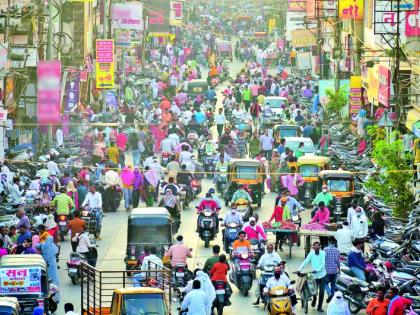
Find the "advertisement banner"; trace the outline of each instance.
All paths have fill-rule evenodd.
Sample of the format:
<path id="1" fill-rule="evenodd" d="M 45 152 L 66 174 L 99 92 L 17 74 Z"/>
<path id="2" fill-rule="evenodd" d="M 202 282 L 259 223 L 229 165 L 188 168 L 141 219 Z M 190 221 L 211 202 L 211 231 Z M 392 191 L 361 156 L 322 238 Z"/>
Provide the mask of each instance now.
<path id="1" fill-rule="evenodd" d="M 316 34 L 316 29 L 310 29 L 312 30 L 305 29 L 303 30 L 295 30 L 291 31 L 292 46 L 296 48 L 299 47 L 307 47 L 316 46 L 317 44 L 316 38 L 314 34 Z"/>
<path id="2" fill-rule="evenodd" d="M 30 294 L 37 294 L 41 293 L 41 269 L 36 267 L 26 268 L 9 268 L 5 267 L 0 270 L 0 279 L 1 283 L 0 288 L 0 294 L 3 295 Z"/>
<path id="3" fill-rule="evenodd" d="M 131 2 L 127 3 L 118 3 L 112 4 L 111 9 L 111 18 L 112 20 L 111 25 L 112 29 L 123 29 L 127 30 L 128 29 L 141 31 L 144 29 L 143 16 L 143 4 L 139 2 Z"/>
<path id="4" fill-rule="evenodd" d="M 380 65 L 379 68 L 379 77 L 378 84 L 379 82 L 378 95 L 378 102 L 387 107 L 389 106 L 390 90 L 390 71 L 387 67 Z"/>
<path id="5" fill-rule="evenodd" d="M 78 71 L 76 72 L 69 72 L 67 76 L 65 92 L 65 111 L 70 111 L 77 105 L 79 101 L 80 83 L 80 72 Z"/>
<path id="6" fill-rule="evenodd" d="M 38 84 L 38 107 L 37 116 L 39 125 L 57 124 L 61 123 L 60 110 L 61 92 L 60 94 L 61 76 L 61 65 L 60 61 L 39 61 L 37 66 Z"/>
<path id="7" fill-rule="evenodd" d="M 9 67 L 8 66 L 8 44 L 6 43 L 0 45 L 0 69 L 6 69 L 6 71 Z"/>
<path id="8" fill-rule="evenodd" d="M 106 88 L 110 89 L 114 88 L 114 40 L 97 40 L 96 43 L 96 88 L 100 89 L 104 89 Z"/>
<path id="9" fill-rule="evenodd" d="M 352 19 L 359 20 L 363 19 L 364 5 L 364 0 L 339 0 L 339 17 L 343 19 Z"/>
<path id="10" fill-rule="evenodd" d="M 183 3 L 179 1 L 171 1 L 170 4 L 170 14 L 169 23 L 172 27 L 173 26 L 181 27 L 183 22 Z"/>
<path id="11" fill-rule="evenodd" d="M 419 11 L 407 11 L 406 13 L 405 26 L 405 35 L 408 37 L 413 37 L 420 36 L 420 16 Z"/>
<path id="12" fill-rule="evenodd" d="M 316 5 L 320 5 L 321 4 L 320 0 L 318 4 L 316 2 L 318 1 L 314 0 L 307 0 L 306 3 L 306 15 L 307 19 L 315 19 L 316 17 Z"/>
<path id="13" fill-rule="evenodd" d="M 288 0 L 288 12 L 306 12 L 306 1 L 304 0 Z"/>
<path id="14" fill-rule="evenodd" d="M 149 34 L 161 34 L 170 32 L 169 24 L 170 8 L 170 0 L 161 0 L 157 1 L 153 0 L 144 0 L 146 15 L 148 18 L 148 30 Z"/>
<path id="15" fill-rule="evenodd" d="M 360 110 L 362 105 L 362 80 L 361 76 L 351 76 L 350 79 L 350 90 L 349 111 L 352 121 L 355 121 L 355 117 L 356 117 Z"/>

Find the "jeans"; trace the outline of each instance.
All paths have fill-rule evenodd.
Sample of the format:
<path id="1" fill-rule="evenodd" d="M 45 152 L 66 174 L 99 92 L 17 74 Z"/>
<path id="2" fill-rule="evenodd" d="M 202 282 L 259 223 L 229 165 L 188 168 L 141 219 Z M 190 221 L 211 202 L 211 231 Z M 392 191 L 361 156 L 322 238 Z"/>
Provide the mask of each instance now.
<path id="1" fill-rule="evenodd" d="M 217 124 L 216 127 L 217 125 L 217 130 L 219 138 L 221 136 L 222 136 L 224 125 L 225 124 Z"/>
<path id="2" fill-rule="evenodd" d="M 354 267 L 351 267 L 350 269 L 353 273 L 359 280 L 366 281 L 366 278 L 364 270 L 361 269 L 357 267 L 352 266 Z"/>
<path id="3" fill-rule="evenodd" d="M 137 273 L 132 277 L 133 281 L 133 286 L 136 287 L 142 287 L 145 283 L 146 277 L 145 273 L 141 272 L 142 273 Z"/>
<path id="4" fill-rule="evenodd" d="M 134 166 L 139 165 L 141 157 L 141 154 L 139 150 L 133 150 L 132 153 L 133 164 Z"/>
<path id="5" fill-rule="evenodd" d="M 327 274 L 325 284 L 325 289 L 327 293 L 328 296 L 330 296 L 334 295 L 336 286 L 337 274 Z M 328 285 L 331 283 L 331 286 Z"/>
<path id="6" fill-rule="evenodd" d="M 264 152 L 264 157 L 269 161 L 271 161 L 272 153 L 273 150 L 272 149 L 270 150 L 263 150 Z"/>
<path id="7" fill-rule="evenodd" d="M 94 208 L 96 209 L 92 209 L 95 211 L 96 225 L 96 229 L 98 232 L 99 235 L 100 228 L 101 230 L 102 215 L 102 209 L 98 208 Z"/>
<path id="8" fill-rule="evenodd" d="M 126 209 L 130 207 L 130 204 L 132 204 L 132 194 L 133 190 L 128 188 L 123 188 L 124 200 L 125 207 Z"/>
<path id="9" fill-rule="evenodd" d="M 132 198 L 133 204 L 133 208 L 137 208 L 139 204 L 140 198 L 140 191 L 139 189 L 133 190 Z"/>
<path id="10" fill-rule="evenodd" d="M 322 309 L 323 300 L 324 300 L 325 285 L 326 277 L 324 276 L 323 278 L 317 279 L 316 280 L 317 285 L 319 290 L 318 303 L 318 309 Z"/>

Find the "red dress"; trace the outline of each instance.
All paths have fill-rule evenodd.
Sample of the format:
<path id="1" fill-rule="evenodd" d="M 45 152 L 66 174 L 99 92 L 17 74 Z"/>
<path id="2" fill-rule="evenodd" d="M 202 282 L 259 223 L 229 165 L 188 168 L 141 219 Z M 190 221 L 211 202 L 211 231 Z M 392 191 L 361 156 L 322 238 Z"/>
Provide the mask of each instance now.
<path id="1" fill-rule="evenodd" d="M 227 278 L 226 276 L 229 269 L 229 265 L 226 263 L 216 262 L 218 263 L 215 263 L 210 271 L 211 279 L 211 281 L 220 281 L 227 282 Z"/>

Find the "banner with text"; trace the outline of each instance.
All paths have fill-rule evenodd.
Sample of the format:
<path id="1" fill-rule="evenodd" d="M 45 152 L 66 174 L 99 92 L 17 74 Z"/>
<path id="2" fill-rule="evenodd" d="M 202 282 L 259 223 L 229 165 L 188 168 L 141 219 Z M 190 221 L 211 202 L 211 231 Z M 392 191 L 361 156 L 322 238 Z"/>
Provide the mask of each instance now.
<path id="1" fill-rule="evenodd" d="M 166 34 L 170 32 L 169 24 L 170 8 L 170 0 L 161 0 L 157 1 L 153 0 L 145 0 L 144 3 L 147 19 L 148 17 L 148 30 L 149 34 Z"/>
<path id="2" fill-rule="evenodd" d="M 343 19 L 352 19 L 359 20 L 363 19 L 364 5 L 364 0 L 339 0 L 339 17 Z"/>
<path id="3" fill-rule="evenodd" d="M 112 21 L 111 25 L 113 30 L 117 29 L 132 30 L 142 31 L 144 29 L 143 16 L 143 4 L 138 2 L 134 3 L 118 3 L 112 4 L 111 11 L 111 17 Z"/>
<path id="4" fill-rule="evenodd" d="M 60 61 L 39 61 L 37 66 L 38 86 L 38 101 L 37 116 L 39 125 L 44 125 L 57 124 L 61 123 L 60 110 L 60 105 L 61 97 L 60 93 L 61 77 L 61 65 Z"/>
<path id="5" fill-rule="evenodd" d="M 114 40 L 107 39 L 105 40 L 97 40 L 96 43 L 96 88 L 101 89 L 110 89 L 114 88 Z"/>
<path id="6" fill-rule="evenodd" d="M 171 1 L 170 4 L 170 16 L 169 23 L 172 27 L 173 26 L 181 27 L 183 23 L 183 3 L 179 1 Z"/>

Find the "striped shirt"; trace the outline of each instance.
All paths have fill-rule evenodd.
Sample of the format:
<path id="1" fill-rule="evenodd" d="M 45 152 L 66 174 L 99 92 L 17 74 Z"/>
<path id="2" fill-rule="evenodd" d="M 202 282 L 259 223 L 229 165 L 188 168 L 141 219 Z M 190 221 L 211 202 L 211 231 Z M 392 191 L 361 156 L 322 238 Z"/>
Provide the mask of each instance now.
<path id="1" fill-rule="evenodd" d="M 329 274 L 336 274 L 339 272 L 340 262 L 340 253 L 338 249 L 334 246 L 330 245 L 325 248 L 324 247 L 325 255 L 325 265 L 326 273 Z"/>

